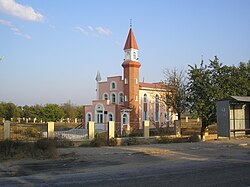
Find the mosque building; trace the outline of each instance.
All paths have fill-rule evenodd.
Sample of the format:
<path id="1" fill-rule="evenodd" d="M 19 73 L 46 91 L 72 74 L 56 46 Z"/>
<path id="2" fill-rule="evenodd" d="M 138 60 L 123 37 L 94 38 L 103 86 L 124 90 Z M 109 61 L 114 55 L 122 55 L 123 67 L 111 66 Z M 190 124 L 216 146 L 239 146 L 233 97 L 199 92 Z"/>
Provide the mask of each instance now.
<path id="1" fill-rule="evenodd" d="M 150 128 L 154 128 L 158 125 L 165 127 L 171 127 L 177 115 L 172 110 L 172 108 L 161 101 L 162 95 L 172 88 L 160 83 L 150 83 L 140 82 L 139 77 L 140 69 L 141 65 L 138 54 L 139 50 L 133 31 L 132 27 L 131 25 L 129 31 L 124 48 L 124 60 L 122 64 L 123 72 L 123 76 L 108 76 L 106 81 L 102 81 L 98 70 L 96 78 L 97 85 L 96 92 L 96 100 L 93 100 L 91 105 L 85 105 L 83 112 L 83 123 L 86 129 L 89 121 L 95 121 L 95 129 L 107 130 L 107 125 L 108 121 L 115 121 L 115 129 L 117 134 L 129 133 L 135 130 L 143 128 L 143 121 L 147 120 L 150 121 Z"/>

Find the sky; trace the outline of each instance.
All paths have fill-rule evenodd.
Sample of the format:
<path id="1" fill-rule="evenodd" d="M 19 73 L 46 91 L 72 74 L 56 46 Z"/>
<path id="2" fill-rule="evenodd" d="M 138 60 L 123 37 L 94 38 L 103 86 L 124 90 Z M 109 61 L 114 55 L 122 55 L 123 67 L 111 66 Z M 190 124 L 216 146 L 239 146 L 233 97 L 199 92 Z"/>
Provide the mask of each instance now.
<path id="1" fill-rule="evenodd" d="M 130 26 L 130 18 L 139 49 L 139 60 L 141 64 L 140 73 L 140 81 L 153 82 L 164 80 L 163 69 L 168 68 L 188 69 L 188 65 L 200 64 L 203 55 L 204 62 L 207 63 L 217 55 L 221 63 L 227 65 L 237 65 L 241 62 L 247 62 L 250 58 L 250 0 L 244 0 L 129 0 L 123 1 L 109 0 L 0 0 L 0 102 L 12 102 L 18 105 L 30 105 L 52 103 L 62 104 L 69 101 L 77 105 L 90 104 L 95 97 L 95 90 L 96 84 L 95 77 L 98 69 L 104 82 L 107 76 L 113 76 L 122 75 L 123 71 L 121 66 L 124 58 L 124 53 L 123 49 Z"/>

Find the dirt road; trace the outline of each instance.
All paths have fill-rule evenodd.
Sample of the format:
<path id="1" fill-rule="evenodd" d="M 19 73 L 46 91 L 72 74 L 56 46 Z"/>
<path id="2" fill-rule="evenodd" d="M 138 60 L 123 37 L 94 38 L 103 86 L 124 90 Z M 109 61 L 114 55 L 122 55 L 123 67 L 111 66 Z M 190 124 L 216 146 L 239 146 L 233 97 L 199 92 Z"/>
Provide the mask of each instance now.
<path id="1" fill-rule="evenodd" d="M 107 147 L 95 148 L 77 148 L 59 149 L 60 154 L 60 158 L 53 160 L 45 160 L 41 161 L 33 160 L 26 160 L 2 162 L 0 168 L 0 186 L 250 186 L 250 137 L 241 139 L 226 141 L 215 141 L 195 143 L 165 144 L 158 144 L 134 146 Z"/>

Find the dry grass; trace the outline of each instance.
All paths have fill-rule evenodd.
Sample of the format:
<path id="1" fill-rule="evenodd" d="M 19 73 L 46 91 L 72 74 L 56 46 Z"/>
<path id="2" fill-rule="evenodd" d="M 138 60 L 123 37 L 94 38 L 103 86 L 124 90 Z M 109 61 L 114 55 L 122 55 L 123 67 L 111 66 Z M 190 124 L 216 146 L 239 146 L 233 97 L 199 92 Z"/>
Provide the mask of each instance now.
<path id="1" fill-rule="evenodd" d="M 29 142 L 13 141 L 9 140 L 1 141 L 0 144 L 0 158 L 1 160 L 14 159 L 22 159 L 26 158 L 41 159 L 47 159 L 56 158 L 58 155 L 55 144 L 53 141 L 46 139 L 42 140 L 38 140 L 37 142 Z"/>

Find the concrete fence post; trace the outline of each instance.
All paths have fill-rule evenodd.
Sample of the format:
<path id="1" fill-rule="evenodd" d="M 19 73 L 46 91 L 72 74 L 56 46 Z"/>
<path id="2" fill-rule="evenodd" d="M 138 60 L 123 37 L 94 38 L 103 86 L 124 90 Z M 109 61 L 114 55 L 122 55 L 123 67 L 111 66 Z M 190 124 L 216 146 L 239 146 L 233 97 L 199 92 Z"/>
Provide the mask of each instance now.
<path id="1" fill-rule="evenodd" d="M 174 123 L 174 127 L 175 135 L 179 137 L 180 135 L 181 137 L 181 121 L 179 120 L 175 120 Z"/>
<path id="2" fill-rule="evenodd" d="M 10 121 L 5 121 L 4 124 L 4 140 L 9 139 L 10 139 Z"/>
<path id="3" fill-rule="evenodd" d="M 47 125 L 47 138 L 54 138 L 54 122 L 48 122 Z"/>
<path id="4" fill-rule="evenodd" d="M 115 125 L 114 121 L 109 121 L 108 124 L 108 135 L 109 139 L 116 137 L 115 136 Z"/>
<path id="5" fill-rule="evenodd" d="M 94 124 L 95 126 L 94 121 L 89 121 L 88 124 L 88 139 L 90 140 L 94 139 L 95 134 L 94 129 L 95 129 L 94 126 Z"/>
<path id="6" fill-rule="evenodd" d="M 143 121 L 143 134 L 144 138 L 149 138 L 149 121 Z"/>

